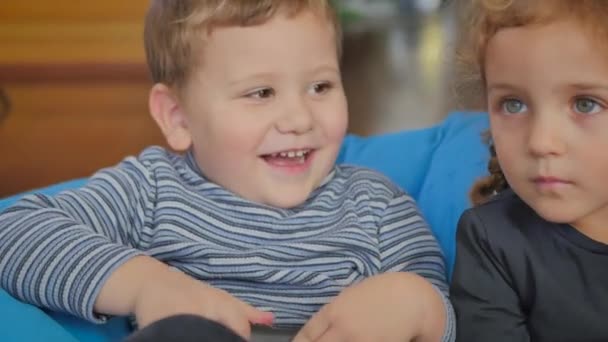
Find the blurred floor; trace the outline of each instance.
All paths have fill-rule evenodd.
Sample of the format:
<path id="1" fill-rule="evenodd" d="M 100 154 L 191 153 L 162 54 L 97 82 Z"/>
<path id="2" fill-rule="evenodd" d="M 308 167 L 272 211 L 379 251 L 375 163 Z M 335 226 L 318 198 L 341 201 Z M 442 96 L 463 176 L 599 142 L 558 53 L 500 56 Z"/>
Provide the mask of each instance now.
<path id="1" fill-rule="evenodd" d="M 428 126 L 441 120 L 454 105 L 451 87 L 453 73 L 454 43 L 454 16 L 450 8 L 425 14 L 413 11 L 401 13 L 393 18 L 373 18 L 354 23 L 347 27 L 344 37 L 344 53 L 343 64 L 345 88 L 349 99 L 351 124 L 350 131 L 357 134 L 366 135 Z"/>

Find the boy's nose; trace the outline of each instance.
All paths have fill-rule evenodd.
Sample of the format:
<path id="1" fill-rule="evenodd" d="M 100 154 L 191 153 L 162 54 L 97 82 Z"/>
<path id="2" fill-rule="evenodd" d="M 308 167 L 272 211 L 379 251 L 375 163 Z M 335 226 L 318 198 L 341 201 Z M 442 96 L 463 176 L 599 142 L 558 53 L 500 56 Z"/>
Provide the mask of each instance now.
<path id="1" fill-rule="evenodd" d="M 276 123 L 277 130 L 283 134 L 303 134 L 313 129 L 313 117 L 311 108 L 303 101 L 298 101 L 298 103 L 292 103 L 292 105 L 286 107 L 282 115 Z"/>

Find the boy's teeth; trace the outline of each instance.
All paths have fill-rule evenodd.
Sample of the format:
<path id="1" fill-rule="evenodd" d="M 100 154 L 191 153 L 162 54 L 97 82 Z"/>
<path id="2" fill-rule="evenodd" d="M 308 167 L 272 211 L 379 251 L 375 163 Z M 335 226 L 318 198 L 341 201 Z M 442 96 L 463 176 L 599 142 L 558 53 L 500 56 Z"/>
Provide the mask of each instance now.
<path id="1" fill-rule="evenodd" d="M 309 150 L 299 150 L 297 151 L 280 152 L 269 154 L 273 158 L 281 157 L 282 158 L 302 158 L 306 156 L 309 152 Z"/>

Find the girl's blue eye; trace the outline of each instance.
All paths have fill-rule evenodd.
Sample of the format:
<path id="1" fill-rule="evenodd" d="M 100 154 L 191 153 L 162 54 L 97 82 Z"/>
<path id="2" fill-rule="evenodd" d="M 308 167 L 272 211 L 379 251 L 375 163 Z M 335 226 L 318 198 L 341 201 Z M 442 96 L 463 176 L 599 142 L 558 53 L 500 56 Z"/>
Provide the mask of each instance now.
<path id="1" fill-rule="evenodd" d="M 590 98 L 579 98 L 575 100 L 574 105 L 574 110 L 576 113 L 589 115 L 590 114 L 595 114 L 602 110 L 602 106 L 597 102 L 594 100 Z"/>
<path id="2" fill-rule="evenodd" d="M 515 99 L 508 99 L 503 101 L 501 106 L 504 113 L 511 114 L 518 114 L 527 111 L 527 107 L 522 101 Z"/>

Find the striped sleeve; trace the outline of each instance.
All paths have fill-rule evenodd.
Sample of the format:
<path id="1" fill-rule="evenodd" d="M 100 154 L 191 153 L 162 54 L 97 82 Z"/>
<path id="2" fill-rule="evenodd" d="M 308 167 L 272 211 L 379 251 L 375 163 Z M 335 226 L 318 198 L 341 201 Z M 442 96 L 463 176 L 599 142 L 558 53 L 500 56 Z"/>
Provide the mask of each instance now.
<path id="1" fill-rule="evenodd" d="M 154 200 L 155 185 L 148 169 L 135 158 L 129 158 L 115 168 L 103 170 L 93 176 L 84 188 L 64 192 L 54 197 L 37 194 L 27 196 L 0 214 L 0 286 L 16 298 L 50 310 L 67 312 L 94 322 L 100 322 L 104 319 L 93 312 L 94 303 L 103 285 L 112 272 L 131 258 L 142 253 L 136 249 L 142 230 L 146 226 Z"/>
<path id="2" fill-rule="evenodd" d="M 425 278 L 437 289 L 441 296 L 446 309 L 446 326 L 442 341 L 455 341 L 455 317 L 452 305 L 449 300 L 449 289 L 446 279 L 446 270 L 443 256 L 437 241 L 419 211 L 417 206 L 412 198 L 406 194 L 400 193 L 389 202 L 381 218 L 379 229 L 380 249 L 383 272 L 412 272 Z"/>

